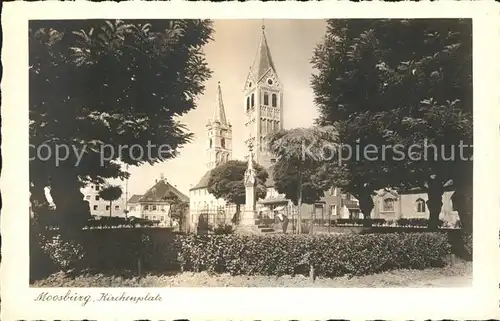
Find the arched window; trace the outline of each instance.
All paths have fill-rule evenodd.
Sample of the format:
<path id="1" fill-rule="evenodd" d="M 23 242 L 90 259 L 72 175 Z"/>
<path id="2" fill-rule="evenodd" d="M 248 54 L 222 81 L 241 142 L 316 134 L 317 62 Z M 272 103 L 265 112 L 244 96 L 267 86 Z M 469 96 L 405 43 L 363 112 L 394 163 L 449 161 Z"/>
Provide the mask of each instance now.
<path id="1" fill-rule="evenodd" d="M 255 104 L 254 99 L 254 93 L 252 93 L 251 98 L 251 107 L 254 107 L 254 102 Z"/>
<path id="2" fill-rule="evenodd" d="M 426 209 L 426 204 L 424 200 L 420 198 L 421 199 L 417 199 L 416 204 L 417 208 L 417 212 L 420 213 L 425 213 Z"/>
<path id="3" fill-rule="evenodd" d="M 273 93 L 272 96 L 272 107 L 277 107 L 277 95 Z"/>
<path id="4" fill-rule="evenodd" d="M 209 148 L 212 148 L 213 142 L 211 138 L 209 140 Z"/>
<path id="5" fill-rule="evenodd" d="M 268 93 L 264 93 L 264 105 L 267 106 L 269 105 L 269 97 Z"/>
<path id="6" fill-rule="evenodd" d="M 221 138 L 221 147 L 224 148 L 225 148 L 225 139 L 223 138 Z"/>
<path id="7" fill-rule="evenodd" d="M 250 108 L 250 97 L 247 97 L 246 106 L 246 107 L 247 112 Z"/>
<path id="8" fill-rule="evenodd" d="M 386 212 L 393 212 L 394 210 L 394 199 L 390 198 L 388 198 L 384 200 L 383 205 L 383 211 Z"/>

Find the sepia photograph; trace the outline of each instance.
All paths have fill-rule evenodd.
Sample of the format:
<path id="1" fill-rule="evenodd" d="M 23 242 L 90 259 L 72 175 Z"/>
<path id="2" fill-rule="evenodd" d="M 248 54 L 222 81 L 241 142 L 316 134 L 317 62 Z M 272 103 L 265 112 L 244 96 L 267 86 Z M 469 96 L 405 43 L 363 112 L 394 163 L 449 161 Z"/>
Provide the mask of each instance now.
<path id="1" fill-rule="evenodd" d="M 29 83 L 30 285 L 36 287 L 468 287 L 472 286 L 473 148 L 472 19 L 254 19 L 250 20 L 148 19 L 29 20 Z"/>
<path id="2" fill-rule="evenodd" d="M 500 10 L 485 2 L 379 3 L 290 2 L 94 2 L 7 3 L 2 15 L 1 144 L 1 320 L 79 319 L 186 320 L 321 320 L 325 319 L 368 320 L 480 320 L 500 317 L 500 222 L 497 184 L 499 177 L 500 66 L 497 62 L 500 49 Z"/>

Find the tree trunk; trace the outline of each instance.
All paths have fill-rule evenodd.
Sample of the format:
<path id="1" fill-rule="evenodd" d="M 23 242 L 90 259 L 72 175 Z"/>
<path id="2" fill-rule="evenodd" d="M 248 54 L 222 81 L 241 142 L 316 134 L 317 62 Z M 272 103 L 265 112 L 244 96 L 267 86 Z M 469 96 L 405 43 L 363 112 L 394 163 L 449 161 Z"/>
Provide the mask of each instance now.
<path id="1" fill-rule="evenodd" d="M 302 231 L 302 227 L 301 229 L 302 223 L 302 215 L 301 211 L 302 201 L 302 179 L 301 174 L 299 171 L 298 188 L 298 198 L 297 202 L 298 206 L 298 218 L 297 233 L 300 235 Z"/>
<path id="2" fill-rule="evenodd" d="M 451 197 L 453 209 L 457 211 L 459 216 L 460 222 L 462 226 L 462 231 L 466 233 L 472 233 L 473 227 L 473 217 L 472 208 L 473 204 L 472 199 L 472 186 L 458 185 L 455 191 Z"/>
<path id="3" fill-rule="evenodd" d="M 368 190 L 364 190 L 366 191 L 362 191 L 359 195 L 359 203 L 360 209 L 363 214 L 363 226 L 366 227 L 370 227 L 372 226 L 371 217 L 371 211 L 373 210 L 374 204 L 371 195 L 372 192 Z"/>
<path id="4" fill-rule="evenodd" d="M 236 212 L 233 216 L 232 220 L 231 220 L 233 224 L 237 225 L 239 223 L 239 219 L 241 208 L 241 204 L 236 204 Z"/>
<path id="5" fill-rule="evenodd" d="M 88 202 L 85 201 L 83 195 L 80 190 L 80 185 L 77 176 L 61 171 L 58 176 L 52 177 L 51 188 L 51 192 L 56 208 L 56 214 L 61 228 L 73 230 L 76 229 L 81 229 L 87 222 L 90 217 L 90 210 Z"/>
<path id="6" fill-rule="evenodd" d="M 112 214 L 112 201 L 110 201 L 110 206 L 109 215 L 111 218 Z"/>
<path id="7" fill-rule="evenodd" d="M 441 181 L 437 179 L 432 179 L 429 181 L 429 185 L 427 193 L 428 195 L 428 200 L 426 203 L 429 210 L 429 219 L 428 228 L 431 230 L 438 230 L 439 224 L 439 218 L 441 211 L 443 203 L 442 202 L 442 198 L 444 191 L 443 185 Z"/>

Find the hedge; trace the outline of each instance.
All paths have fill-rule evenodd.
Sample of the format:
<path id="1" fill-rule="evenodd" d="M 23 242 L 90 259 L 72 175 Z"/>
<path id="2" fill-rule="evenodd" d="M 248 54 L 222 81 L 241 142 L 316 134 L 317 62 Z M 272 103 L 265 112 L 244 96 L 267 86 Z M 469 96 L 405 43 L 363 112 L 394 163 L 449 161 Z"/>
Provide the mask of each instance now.
<path id="1" fill-rule="evenodd" d="M 207 237 L 192 235 L 181 238 L 178 258 L 181 269 L 185 271 L 203 271 L 249 275 L 291 275 L 308 273 L 311 264 L 314 268 L 317 276 L 332 277 L 347 275 L 364 275 L 401 268 L 419 269 L 445 265 L 447 255 L 452 251 L 445 234 L 435 233 L 396 233 L 394 234 L 303 236 L 295 235 L 265 236 L 224 235 Z"/>
<path id="2" fill-rule="evenodd" d="M 78 238 L 72 237 L 72 241 L 54 237 L 45 240 L 44 252 L 48 254 L 59 269 L 87 270 L 101 273 L 123 271 L 137 271 L 139 260 L 142 272 L 193 271 L 204 271 L 237 275 L 284 275 L 307 274 L 312 265 L 317 276 L 332 277 L 347 275 L 362 275 L 402 268 L 420 269 L 445 265 L 452 250 L 446 233 L 406 233 L 351 235 L 344 234 L 315 236 L 305 235 L 181 235 L 170 233 L 145 234 L 139 230 L 131 229 L 125 233 L 120 230 L 102 230 L 98 238 L 96 233 L 83 233 Z"/>
<path id="3" fill-rule="evenodd" d="M 384 219 L 375 218 L 373 219 L 352 219 L 348 218 L 350 219 L 338 219 L 336 220 L 336 224 L 343 225 L 360 225 L 362 226 L 365 222 L 369 221 L 372 225 L 381 225 L 385 223 L 387 221 Z"/>

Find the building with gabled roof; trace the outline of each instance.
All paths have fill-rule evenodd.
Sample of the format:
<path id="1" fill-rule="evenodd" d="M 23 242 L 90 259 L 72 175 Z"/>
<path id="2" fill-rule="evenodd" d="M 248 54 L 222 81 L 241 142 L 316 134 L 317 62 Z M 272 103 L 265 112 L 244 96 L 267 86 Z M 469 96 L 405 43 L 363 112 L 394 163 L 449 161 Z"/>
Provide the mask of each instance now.
<path id="1" fill-rule="evenodd" d="M 130 216 L 159 221 L 161 226 L 172 226 L 172 218 L 171 214 L 172 204 L 189 204 L 189 197 L 184 194 L 166 180 L 163 176 L 161 178 L 156 180 L 154 185 L 150 188 L 142 195 L 133 195 L 127 202 L 128 215 Z"/>

